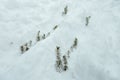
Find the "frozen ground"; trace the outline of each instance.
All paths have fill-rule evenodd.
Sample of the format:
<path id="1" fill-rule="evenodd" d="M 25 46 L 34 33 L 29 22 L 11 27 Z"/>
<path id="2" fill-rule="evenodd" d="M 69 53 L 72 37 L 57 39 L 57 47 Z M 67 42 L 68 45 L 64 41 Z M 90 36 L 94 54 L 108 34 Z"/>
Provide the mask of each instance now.
<path id="1" fill-rule="evenodd" d="M 0 57 L 0 80 L 120 80 L 120 23 L 120 0 L 0 0 Z M 56 59 L 55 50 L 56 46 L 60 46 L 62 54 L 63 56 L 69 48 L 73 43 L 74 37 L 77 37 L 79 42 L 77 48 L 70 54 L 70 58 L 68 60 L 68 65 L 69 69 L 67 71 L 60 73 L 56 72 L 55 67 L 55 63 Z M 29 51 L 28 51 L 23 54 L 21 54 L 20 50 L 20 46 L 30 40 L 34 41 L 33 42 L 32 46 Z M 35 41 L 36 35 L 39 30 L 43 33 L 51 32 L 50 36 L 43 40 L 37 43 Z M 91 16 L 90 21 L 88 26 L 85 26 L 85 19 L 87 16 Z M 61 15 L 66 5 L 68 6 L 68 11 L 67 15 Z M 53 31 L 52 30 L 55 25 L 59 25 L 57 30 Z"/>

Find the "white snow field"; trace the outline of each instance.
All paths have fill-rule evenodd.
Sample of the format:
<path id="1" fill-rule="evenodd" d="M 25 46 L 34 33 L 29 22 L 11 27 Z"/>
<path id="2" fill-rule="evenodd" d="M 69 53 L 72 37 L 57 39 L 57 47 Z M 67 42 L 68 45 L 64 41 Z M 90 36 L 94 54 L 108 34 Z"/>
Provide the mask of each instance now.
<path id="1" fill-rule="evenodd" d="M 120 0 L 0 0 L 0 80 L 120 80 Z M 75 36 L 78 40 L 77 48 L 73 50 L 70 54 L 70 58 L 67 59 L 68 63 L 68 71 L 57 72 L 55 67 L 56 59 L 56 51 L 55 53 L 56 46 L 60 46 L 61 51 L 61 55 L 65 55 L 67 51 L 73 43 Z M 32 45 L 30 49 L 22 54 L 21 55 L 20 46 L 32 40 Z M 46 34 L 49 32 L 51 33 L 46 39 L 36 42 L 36 34 L 40 29 L 40 34 Z M 63 10 L 68 5 L 68 11 L 66 15 L 62 15 Z M 86 17 L 91 16 L 88 26 L 86 26 Z M 54 30 L 53 29 L 55 25 L 58 25 L 58 29 Z"/>

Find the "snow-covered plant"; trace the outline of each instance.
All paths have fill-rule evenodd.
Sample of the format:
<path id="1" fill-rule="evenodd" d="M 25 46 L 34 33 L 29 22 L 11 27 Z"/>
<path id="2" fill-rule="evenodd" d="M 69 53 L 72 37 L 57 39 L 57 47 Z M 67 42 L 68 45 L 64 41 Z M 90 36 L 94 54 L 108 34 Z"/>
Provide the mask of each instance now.
<path id="1" fill-rule="evenodd" d="M 45 34 L 43 34 L 42 39 L 45 39 Z"/>
<path id="2" fill-rule="evenodd" d="M 70 58 L 70 50 L 68 50 L 67 53 L 67 57 Z"/>
<path id="3" fill-rule="evenodd" d="M 78 39 L 76 38 L 75 37 L 73 45 L 70 47 L 70 51 L 74 51 L 72 50 L 77 47 L 78 43 Z"/>
<path id="4" fill-rule="evenodd" d="M 24 47 L 23 44 L 20 48 L 22 55 L 24 52 Z"/>
<path id="5" fill-rule="evenodd" d="M 78 44 L 78 39 L 76 37 L 74 41 L 73 47 L 76 48 Z"/>
<path id="6" fill-rule="evenodd" d="M 28 43 L 26 43 L 24 47 L 25 47 L 25 51 L 28 51 L 29 49 Z"/>
<path id="7" fill-rule="evenodd" d="M 56 60 L 56 70 L 57 72 L 61 72 L 62 70 L 62 61 L 60 60 Z"/>
<path id="8" fill-rule="evenodd" d="M 28 43 L 25 44 L 20 47 L 20 49 L 22 54 L 27 51 L 29 50 L 29 48 Z"/>
<path id="9" fill-rule="evenodd" d="M 66 64 L 68 64 L 66 56 L 64 54 L 63 59 L 63 69 L 65 72 L 68 68 L 68 65 Z"/>
<path id="10" fill-rule="evenodd" d="M 64 9 L 64 10 L 62 14 L 62 15 L 66 15 L 68 11 L 68 7 L 67 5 Z"/>
<path id="11" fill-rule="evenodd" d="M 61 57 L 60 52 L 60 47 L 58 45 L 56 48 L 57 59 L 60 59 L 60 55 Z"/>
<path id="12" fill-rule="evenodd" d="M 56 67 L 56 71 L 61 72 L 62 70 L 62 64 L 60 52 L 60 47 L 58 45 L 56 48 L 56 60 L 57 58 L 55 66 Z"/>
<path id="13" fill-rule="evenodd" d="M 55 30 L 58 28 L 58 25 L 57 25 L 52 29 Z"/>
<path id="14" fill-rule="evenodd" d="M 86 24 L 84 25 L 88 26 L 91 16 L 87 16 L 89 17 L 86 17 Z"/>
<path id="15" fill-rule="evenodd" d="M 40 41 L 40 31 L 37 32 L 36 40 L 37 42 Z"/>

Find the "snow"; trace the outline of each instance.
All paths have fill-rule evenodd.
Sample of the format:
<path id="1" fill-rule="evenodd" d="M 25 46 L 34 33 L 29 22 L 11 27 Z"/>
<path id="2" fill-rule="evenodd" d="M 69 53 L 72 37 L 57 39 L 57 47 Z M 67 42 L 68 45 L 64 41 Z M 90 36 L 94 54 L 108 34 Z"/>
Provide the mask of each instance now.
<path id="1" fill-rule="evenodd" d="M 120 14 L 119 16 L 120 10 L 120 0 L 63 0 L 0 0 L 0 39 L 0 80 L 120 80 L 119 74 L 120 74 L 120 36 Z M 75 49 L 70 53 L 70 57 L 68 60 L 68 70 L 60 73 L 56 71 L 55 66 L 56 56 L 55 52 L 56 46 L 60 46 L 61 52 L 62 55 L 66 54 L 67 50 L 69 50 L 71 45 L 72 45 L 75 37 L 79 38 L 78 39 L 78 44 L 77 49 Z M 23 54 L 21 55 L 20 46 L 31 40 L 33 41 L 31 48 Z M 39 41 L 41 42 L 36 42 L 36 36 L 39 29 L 41 34 L 47 34 L 48 32 L 52 33 L 46 39 Z M 67 15 L 62 15 L 63 10 L 68 5 L 68 11 Z M 86 21 L 86 17 L 91 16 L 88 26 L 85 25 Z M 52 29 L 58 24 L 58 28 L 55 30 Z"/>

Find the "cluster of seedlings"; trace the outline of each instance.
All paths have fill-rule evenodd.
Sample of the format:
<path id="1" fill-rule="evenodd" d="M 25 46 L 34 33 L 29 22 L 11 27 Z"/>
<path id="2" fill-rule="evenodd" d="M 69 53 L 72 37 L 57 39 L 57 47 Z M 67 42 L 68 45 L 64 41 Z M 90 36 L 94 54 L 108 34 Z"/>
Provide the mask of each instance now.
<path id="1" fill-rule="evenodd" d="M 22 54 L 29 50 L 32 45 L 32 40 L 30 40 L 30 41 L 20 46 L 20 50 Z M 49 32 L 46 34 L 40 34 L 40 31 L 38 31 L 36 37 L 36 42 L 38 42 L 45 39 L 49 36 L 51 36 L 49 35 L 53 32 Z M 58 27 L 58 25 L 54 25 L 56 26 L 51 30 L 55 31 Z"/>
<path id="2" fill-rule="evenodd" d="M 60 48 L 59 46 L 56 46 L 56 64 L 55 65 L 57 73 L 58 72 L 67 71 L 68 69 L 68 60 L 70 57 L 70 53 L 74 51 L 72 50 L 77 48 L 78 40 L 76 37 L 72 46 L 71 46 L 69 50 L 67 50 L 67 53 L 61 57 L 61 53 Z M 61 60 L 61 58 L 62 58 L 62 59 Z"/>

